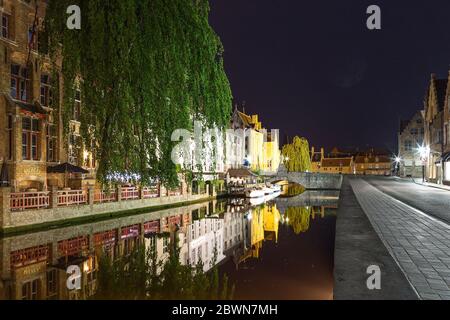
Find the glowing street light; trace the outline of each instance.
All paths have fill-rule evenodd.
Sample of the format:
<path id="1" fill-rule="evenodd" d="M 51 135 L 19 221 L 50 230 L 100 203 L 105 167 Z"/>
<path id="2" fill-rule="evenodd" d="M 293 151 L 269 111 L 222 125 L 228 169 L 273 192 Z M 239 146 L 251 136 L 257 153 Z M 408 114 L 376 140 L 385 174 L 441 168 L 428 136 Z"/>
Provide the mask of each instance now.
<path id="1" fill-rule="evenodd" d="M 427 160 L 430 153 L 430 148 L 431 147 L 422 145 L 418 147 L 418 152 L 420 156 L 421 160 L 425 162 Z"/>
<path id="2" fill-rule="evenodd" d="M 423 145 L 423 144 L 419 146 L 417 150 L 420 157 L 420 159 L 422 162 L 422 181 L 424 184 L 425 180 L 425 164 L 427 163 L 430 152 L 430 147 L 427 145 Z"/>

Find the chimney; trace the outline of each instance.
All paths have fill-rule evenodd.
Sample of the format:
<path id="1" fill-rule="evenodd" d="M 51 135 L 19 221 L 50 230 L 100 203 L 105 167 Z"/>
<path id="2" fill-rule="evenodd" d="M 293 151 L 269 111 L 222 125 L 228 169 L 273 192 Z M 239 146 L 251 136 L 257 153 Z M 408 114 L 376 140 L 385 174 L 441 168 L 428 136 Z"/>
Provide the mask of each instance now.
<path id="1" fill-rule="evenodd" d="M 431 80 L 435 80 L 436 78 L 436 74 L 435 73 L 431 73 Z"/>

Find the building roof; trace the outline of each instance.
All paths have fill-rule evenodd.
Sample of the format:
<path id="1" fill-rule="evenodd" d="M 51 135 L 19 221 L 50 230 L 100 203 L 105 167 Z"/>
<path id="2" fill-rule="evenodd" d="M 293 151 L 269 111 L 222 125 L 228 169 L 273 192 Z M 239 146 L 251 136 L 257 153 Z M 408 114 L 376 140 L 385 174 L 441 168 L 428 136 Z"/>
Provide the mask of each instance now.
<path id="1" fill-rule="evenodd" d="M 400 120 L 400 126 L 399 130 L 401 134 L 405 129 L 406 129 L 410 122 L 410 120 Z"/>
<path id="2" fill-rule="evenodd" d="M 409 120 L 400 120 L 399 131 L 400 134 L 404 132 L 404 131 L 409 125 L 415 121 L 417 121 L 419 117 L 422 121 L 423 119 L 424 114 L 424 110 L 420 110 L 416 112 L 415 113 Z"/>
<path id="3" fill-rule="evenodd" d="M 252 125 L 252 121 L 251 116 L 248 115 L 242 112 L 238 111 L 237 112 L 238 114 L 244 124 L 244 126 L 249 127 L 253 126 Z"/>
<path id="4" fill-rule="evenodd" d="M 436 91 L 437 95 L 438 105 L 439 111 L 442 111 L 444 107 L 445 103 L 446 92 L 447 92 L 448 79 L 436 79 L 435 82 Z"/>
<path id="5" fill-rule="evenodd" d="M 352 160 L 354 158 L 348 157 L 350 158 L 326 158 L 322 159 L 321 167 L 347 167 L 351 166 Z"/>
<path id="6" fill-rule="evenodd" d="M 236 106 L 233 114 L 233 118 L 236 118 L 235 114 L 237 114 L 237 118 L 241 120 L 243 127 L 250 128 L 257 130 L 261 130 L 262 128 L 262 123 L 258 120 L 258 116 L 256 115 L 250 116 L 252 115 L 248 115 L 243 112 L 239 111 Z"/>
<path id="7" fill-rule="evenodd" d="M 365 156 L 361 155 L 363 156 L 358 156 L 355 158 L 355 162 L 358 163 L 391 163 L 392 161 L 390 157 L 385 155 L 373 156 Z"/>
<path id="8" fill-rule="evenodd" d="M 229 169 L 227 173 L 230 177 L 243 177 L 254 176 L 258 176 L 247 168 L 239 168 L 237 169 Z"/>

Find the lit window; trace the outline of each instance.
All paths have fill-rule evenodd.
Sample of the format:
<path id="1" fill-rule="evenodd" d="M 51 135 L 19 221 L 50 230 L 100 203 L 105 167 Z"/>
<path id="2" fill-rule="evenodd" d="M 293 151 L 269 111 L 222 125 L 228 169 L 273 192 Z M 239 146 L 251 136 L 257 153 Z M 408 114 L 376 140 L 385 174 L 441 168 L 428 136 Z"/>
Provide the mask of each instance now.
<path id="1" fill-rule="evenodd" d="M 47 75 L 41 75 L 40 86 L 40 104 L 43 106 L 47 106 L 45 107 L 51 106 L 52 102 L 51 96 L 50 77 Z"/>
<path id="2" fill-rule="evenodd" d="M 10 36 L 10 16 L 6 14 L 3 14 L 1 17 L 1 36 L 4 38 L 9 38 Z"/>
<path id="3" fill-rule="evenodd" d="M 38 144 L 40 133 L 39 124 L 39 120 L 37 119 L 26 117 L 22 117 L 22 160 L 39 160 L 39 153 Z"/>
<path id="4" fill-rule="evenodd" d="M 12 98 L 26 102 L 29 98 L 30 82 L 28 69 L 12 63 L 11 68 L 10 94 Z"/>

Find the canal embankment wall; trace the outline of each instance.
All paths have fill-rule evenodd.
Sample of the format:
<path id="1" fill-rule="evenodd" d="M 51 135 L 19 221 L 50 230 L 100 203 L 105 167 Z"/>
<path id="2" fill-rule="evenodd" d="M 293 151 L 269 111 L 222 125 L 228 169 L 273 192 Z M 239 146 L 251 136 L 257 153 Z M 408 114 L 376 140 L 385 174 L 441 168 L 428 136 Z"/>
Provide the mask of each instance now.
<path id="1" fill-rule="evenodd" d="M 92 221 L 124 215 L 140 213 L 147 211 L 153 211 L 182 206 L 211 200 L 216 198 L 216 193 L 213 185 L 213 190 L 210 194 L 208 186 L 206 192 L 202 194 L 192 194 L 190 191 L 180 195 L 166 196 L 161 196 L 145 199 L 119 200 L 112 202 L 98 203 L 94 203 L 92 195 L 87 204 L 60 206 L 28 210 L 13 211 L 10 207 L 10 192 L 9 188 L 0 188 L 0 234 L 4 234 L 21 232 L 29 230 L 41 229 L 61 225 L 80 223 L 87 221 Z"/>

